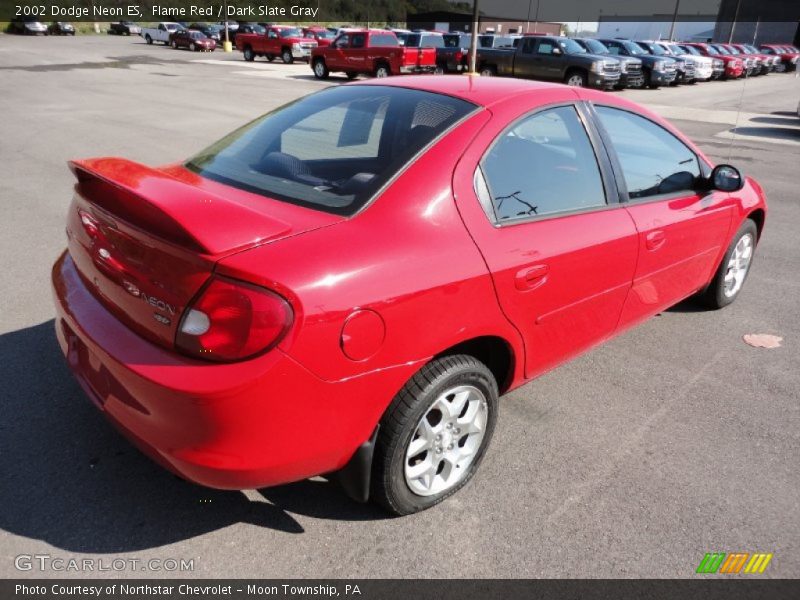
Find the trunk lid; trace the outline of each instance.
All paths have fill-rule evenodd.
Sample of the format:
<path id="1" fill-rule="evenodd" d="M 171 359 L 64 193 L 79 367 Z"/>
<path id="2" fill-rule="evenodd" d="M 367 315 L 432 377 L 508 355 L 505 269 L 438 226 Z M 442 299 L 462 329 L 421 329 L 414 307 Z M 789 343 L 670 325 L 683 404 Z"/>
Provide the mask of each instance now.
<path id="1" fill-rule="evenodd" d="M 78 271 L 93 294 L 124 323 L 140 335 L 172 349 L 181 314 L 207 280 L 220 259 L 254 246 L 282 239 L 331 223 L 330 215 L 316 216 L 313 211 L 219 185 L 210 190 L 203 178 L 188 174 L 183 178 L 175 177 L 177 172 L 155 169 L 124 159 L 103 158 L 69 162 L 78 180 L 67 220 L 67 232 L 69 251 Z"/>

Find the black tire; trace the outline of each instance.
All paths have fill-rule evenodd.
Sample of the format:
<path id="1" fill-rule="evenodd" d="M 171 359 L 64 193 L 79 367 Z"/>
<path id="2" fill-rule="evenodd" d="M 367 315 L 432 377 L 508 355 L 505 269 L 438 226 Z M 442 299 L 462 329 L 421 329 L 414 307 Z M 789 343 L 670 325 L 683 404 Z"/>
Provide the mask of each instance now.
<path id="1" fill-rule="evenodd" d="M 350 71 L 345 73 L 347 78 L 350 80 L 353 80 L 357 78 L 358 77 L 358 73 L 356 72 Z"/>
<path id="2" fill-rule="evenodd" d="M 150 35 L 148 34 L 146 34 L 145 39 L 147 44 L 152 45 L 153 43 L 153 41 Z"/>
<path id="3" fill-rule="evenodd" d="M 645 69 L 645 84 L 648 88 L 653 89 L 658 89 L 661 85 L 653 82 L 652 77 L 652 71 L 649 69 Z"/>
<path id="4" fill-rule="evenodd" d="M 496 67 L 489 65 L 483 65 L 478 69 L 479 75 L 486 77 L 491 76 L 495 76 L 497 73 Z"/>
<path id="5" fill-rule="evenodd" d="M 324 59 L 319 58 L 314 61 L 313 66 L 313 70 L 314 74 L 317 79 L 327 79 L 329 76 L 329 69 L 328 69 Z"/>
<path id="6" fill-rule="evenodd" d="M 702 301 L 709 309 L 720 309 L 732 303 L 741 292 L 751 269 L 758 238 L 757 227 L 754 221 L 750 219 L 746 219 L 733 237 L 730 245 L 718 267 L 714 277 L 709 285 L 699 296 Z M 742 238 L 749 235 L 751 237 L 753 254 L 751 256 L 741 285 L 733 295 L 725 295 L 725 279 L 728 269 L 728 264 L 737 245 Z"/>
<path id="7" fill-rule="evenodd" d="M 447 70 L 445 65 L 439 64 L 438 63 L 434 69 L 434 74 L 439 75 L 441 75 L 446 74 Z"/>
<path id="8" fill-rule="evenodd" d="M 567 72 L 564 79 L 564 83 L 571 86 L 580 87 L 586 87 L 588 82 L 586 74 L 582 71 L 573 69 Z"/>
<path id="9" fill-rule="evenodd" d="M 266 54 L 265 56 L 267 61 L 269 62 L 273 62 L 275 60 L 275 56 L 272 54 Z"/>
<path id="10" fill-rule="evenodd" d="M 389 66 L 385 63 L 379 63 L 375 68 L 374 77 L 378 78 L 382 78 L 391 76 L 391 70 Z"/>
<path id="11" fill-rule="evenodd" d="M 469 355 L 453 355 L 434 360 L 422 368 L 402 389 L 394 399 L 382 418 L 376 442 L 371 482 L 371 498 L 393 515 L 407 515 L 427 509 L 443 501 L 467 484 L 477 470 L 490 442 L 495 425 L 499 406 L 497 382 L 491 372 L 483 363 Z M 424 496 L 413 492 L 406 481 L 405 472 L 406 452 L 419 424 L 437 398 L 449 389 L 459 385 L 472 386 L 481 392 L 486 400 L 487 414 L 484 437 L 465 473 L 454 485 L 437 494 Z"/>
<path id="12" fill-rule="evenodd" d="M 250 46 L 246 46 L 243 50 L 243 56 L 245 61 L 249 62 L 253 62 L 255 59 L 255 54 Z"/>
<path id="13" fill-rule="evenodd" d="M 284 64 L 292 64 L 294 60 L 290 49 L 286 48 L 284 48 L 281 54 L 281 58 Z"/>
<path id="14" fill-rule="evenodd" d="M 176 41 L 174 39 L 171 44 L 172 48 L 176 50 L 178 49 L 178 45 Z"/>

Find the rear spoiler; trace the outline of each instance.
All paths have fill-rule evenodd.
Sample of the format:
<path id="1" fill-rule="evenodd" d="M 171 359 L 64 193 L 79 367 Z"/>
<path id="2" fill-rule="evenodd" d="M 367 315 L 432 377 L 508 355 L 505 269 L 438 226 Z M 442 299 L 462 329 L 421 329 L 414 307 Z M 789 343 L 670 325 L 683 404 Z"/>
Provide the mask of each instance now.
<path id="1" fill-rule="evenodd" d="M 242 205 L 179 180 L 159 170 L 122 158 L 96 158 L 68 162 L 78 181 L 74 189 L 79 196 L 131 225 L 171 243 L 208 255 L 217 255 L 255 244 L 283 234 L 291 229 L 289 224 Z"/>

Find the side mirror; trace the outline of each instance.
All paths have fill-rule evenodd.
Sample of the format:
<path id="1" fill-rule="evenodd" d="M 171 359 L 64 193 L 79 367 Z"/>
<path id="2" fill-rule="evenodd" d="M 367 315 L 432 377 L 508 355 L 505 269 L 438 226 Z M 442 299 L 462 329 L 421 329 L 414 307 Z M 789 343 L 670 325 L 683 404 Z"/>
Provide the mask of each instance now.
<path id="1" fill-rule="evenodd" d="M 711 188 L 727 192 L 734 192 L 742 189 L 744 182 L 744 178 L 738 169 L 730 165 L 725 164 L 721 164 L 714 167 L 710 176 Z"/>
<path id="2" fill-rule="evenodd" d="M 554 47 L 552 53 L 552 54 L 557 56 L 562 54 L 562 52 L 560 48 L 556 47 Z"/>

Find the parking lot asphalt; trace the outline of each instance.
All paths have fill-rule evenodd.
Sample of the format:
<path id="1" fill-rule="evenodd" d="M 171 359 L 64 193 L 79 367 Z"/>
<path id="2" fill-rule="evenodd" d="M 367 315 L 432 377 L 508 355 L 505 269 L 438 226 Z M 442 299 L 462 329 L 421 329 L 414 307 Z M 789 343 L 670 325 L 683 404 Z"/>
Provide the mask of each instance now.
<path id="1" fill-rule="evenodd" d="M 239 55 L 195 54 L 145 44 L 137 38 L 25 38 L 2 35 L 0 39 L 0 195 L 2 199 L 0 349 L 0 577 L 161 576 L 166 573 L 133 569 L 88 573 L 15 569 L 15 556 L 40 554 L 64 558 L 194 559 L 194 571 L 168 575 L 207 577 L 691 577 L 706 551 L 772 552 L 775 556 L 763 577 L 800 577 L 800 269 L 798 171 L 800 160 L 800 120 L 796 116 L 800 82 L 793 74 L 774 74 L 746 81 L 704 83 L 672 89 L 621 92 L 668 116 L 716 161 L 729 161 L 764 184 L 771 210 L 748 283 L 736 304 L 710 313 L 687 301 L 503 398 L 494 442 L 475 480 L 452 499 L 422 514 L 392 520 L 370 505 L 352 504 L 336 486 L 318 478 L 282 487 L 241 493 L 208 490 L 180 481 L 138 453 L 105 422 L 70 375 L 54 339 L 48 268 L 65 245 L 64 219 L 73 179 L 64 162 L 75 157 L 117 155 L 155 165 L 184 159 L 243 123 L 283 103 L 321 88 L 306 65 L 246 64 Z M 747 333 L 771 333 L 785 338 L 778 349 L 757 349 L 742 342 Z"/>

